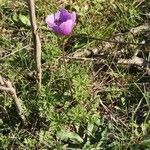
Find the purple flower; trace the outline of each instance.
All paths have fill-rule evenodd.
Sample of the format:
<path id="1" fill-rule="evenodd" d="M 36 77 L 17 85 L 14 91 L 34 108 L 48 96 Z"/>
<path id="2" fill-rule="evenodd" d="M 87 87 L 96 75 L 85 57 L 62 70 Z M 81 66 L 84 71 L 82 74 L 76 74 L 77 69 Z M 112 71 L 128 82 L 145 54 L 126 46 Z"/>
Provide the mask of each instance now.
<path id="1" fill-rule="evenodd" d="M 76 21 L 76 14 L 75 12 L 69 13 L 66 9 L 62 8 L 63 9 L 60 9 L 57 13 L 53 14 L 47 16 L 46 21 L 47 24 L 49 28 L 57 34 L 59 35 L 66 36 L 70 34 L 71 34 L 72 31 Z"/>

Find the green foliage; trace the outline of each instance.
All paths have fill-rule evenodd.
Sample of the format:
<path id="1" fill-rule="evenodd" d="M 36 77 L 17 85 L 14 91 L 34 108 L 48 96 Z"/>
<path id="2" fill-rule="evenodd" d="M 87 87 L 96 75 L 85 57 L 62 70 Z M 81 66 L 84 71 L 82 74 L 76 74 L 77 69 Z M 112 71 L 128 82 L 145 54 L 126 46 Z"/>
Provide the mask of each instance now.
<path id="1" fill-rule="evenodd" d="M 9 0 L 0 0 L 0 6 L 5 5 L 8 1 Z"/>
<path id="2" fill-rule="evenodd" d="M 0 74 L 10 79 L 16 89 L 18 97 L 21 99 L 24 105 L 24 112 L 28 121 L 27 126 L 22 126 L 12 98 L 6 93 L 0 93 L 0 145 L 1 149 L 53 149 L 60 150 L 64 149 L 105 150 L 135 149 L 137 150 L 144 149 L 148 150 L 150 147 L 150 120 L 150 105 L 149 101 L 150 95 L 149 88 L 148 77 L 133 68 L 124 69 L 125 67 L 117 64 L 118 58 L 131 57 L 137 47 L 133 46 L 120 44 L 104 43 L 85 37 L 81 37 L 80 34 L 85 34 L 89 36 L 105 39 L 105 38 L 119 40 L 135 42 L 145 38 L 144 33 L 136 36 L 130 34 L 130 29 L 149 21 L 149 16 L 150 4 L 148 0 L 141 3 L 137 1 L 106 0 L 82 0 L 70 2 L 64 1 L 46 0 L 44 1 L 36 0 L 36 9 L 38 29 L 42 44 L 42 71 L 43 75 L 41 92 L 37 93 L 36 88 L 35 71 L 35 67 L 32 44 L 32 34 L 30 28 L 29 16 L 26 2 L 22 0 L 16 1 L 0 0 L 0 9 L 1 13 L 0 31 L 2 36 L 0 38 Z M 88 49 L 96 48 L 100 48 L 100 52 L 97 55 L 98 61 L 81 60 L 68 60 L 67 65 L 67 69 L 71 84 L 71 94 L 62 59 L 61 45 L 59 45 L 57 36 L 46 28 L 45 20 L 46 15 L 56 11 L 60 6 L 66 6 L 68 9 L 77 11 L 77 23 L 73 34 L 67 42 L 65 49 L 66 55 L 79 52 L 79 54 Z M 115 39 L 116 35 L 121 35 L 119 39 Z M 145 45 L 144 49 L 140 48 L 144 51 L 147 47 Z M 80 35 L 76 38 L 74 35 Z M 110 46 L 111 48 L 104 48 Z"/>
<path id="3" fill-rule="evenodd" d="M 76 133 L 68 131 L 61 129 L 62 130 L 57 133 L 58 138 L 59 138 L 64 141 L 70 140 L 75 144 L 79 144 L 83 142 L 83 139 Z"/>
<path id="4" fill-rule="evenodd" d="M 146 139 L 148 140 L 143 140 L 140 144 L 140 148 L 149 149 L 150 147 L 150 139 Z"/>

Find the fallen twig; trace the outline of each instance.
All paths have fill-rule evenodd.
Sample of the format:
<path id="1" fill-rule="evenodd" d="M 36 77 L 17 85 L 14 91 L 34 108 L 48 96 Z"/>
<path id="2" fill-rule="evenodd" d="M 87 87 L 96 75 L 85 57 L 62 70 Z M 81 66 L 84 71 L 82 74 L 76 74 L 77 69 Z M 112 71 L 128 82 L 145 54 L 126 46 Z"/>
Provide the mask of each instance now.
<path id="1" fill-rule="evenodd" d="M 140 34 L 142 31 L 148 31 L 150 26 L 148 24 L 144 24 L 142 25 L 131 29 L 130 32 L 134 35 Z"/>
<path id="2" fill-rule="evenodd" d="M 26 119 L 23 113 L 20 99 L 17 97 L 16 91 L 14 87 L 12 85 L 10 81 L 5 79 L 6 78 L 2 78 L 0 75 L 0 90 L 9 94 L 14 99 L 16 107 L 17 107 L 18 114 L 20 117 L 23 124 L 26 124 Z"/>
<path id="3" fill-rule="evenodd" d="M 130 59 L 121 59 L 117 62 L 121 64 L 132 65 L 136 65 L 142 67 L 148 66 L 147 65 L 148 62 L 146 61 L 142 58 L 140 58 L 136 56 L 135 56 Z"/>
<path id="4" fill-rule="evenodd" d="M 145 69 L 147 74 L 150 75 L 150 65 L 149 61 L 146 60 L 137 56 L 139 52 L 139 50 L 137 50 L 134 55 L 131 59 L 122 59 L 118 60 L 119 65 L 120 64 L 131 65 L 135 65 L 144 69 Z"/>
<path id="5" fill-rule="evenodd" d="M 68 60 L 66 59 L 71 60 L 77 60 L 90 61 L 94 61 L 99 59 L 94 58 L 90 58 L 82 57 L 76 57 L 66 56 L 66 58 L 64 59 Z"/>
<path id="6" fill-rule="evenodd" d="M 149 64 L 147 61 L 142 58 L 140 58 L 136 56 L 135 56 L 131 59 L 121 59 L 117 62 L 120 64 L 131 65 L 135 65 L 141 67 L 146 70 L 147 74 L 150 75 L 150 71 Z"/>
<path id="7" fill-rule="evenodd" d="M 30 18 L 32 29 L 34 44 L 35 57 L 36 65 L 37 76 L 38 86 L 38 90 L 40 90 L 41 86 L 42 75 L 41 64 L 41 44 L 37 29 L 36 19 L 35 10 L 35 1 L 33 0 L 28 0 L 28 5 L 30 14 Z"/>

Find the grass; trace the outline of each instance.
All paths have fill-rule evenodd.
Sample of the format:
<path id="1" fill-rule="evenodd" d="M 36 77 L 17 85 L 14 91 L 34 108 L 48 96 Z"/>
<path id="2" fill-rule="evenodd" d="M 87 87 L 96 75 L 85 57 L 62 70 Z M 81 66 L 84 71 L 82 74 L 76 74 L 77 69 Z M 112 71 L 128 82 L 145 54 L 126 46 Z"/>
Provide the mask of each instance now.
<path id="1" fill-rule="evenodd" d="M 81 52 L 95 48 L 100 49 L 97 61 L 88 61 L 70 60 L 67 64 L 67 69 L 69 73 L 73 95 L 71 95 L 67 80 L 65 76 L 64 67 L 61 61 L 62 53 L 57 42 L 57 36 L 46 28 L 45 20 L 46 15 L 55 12 L 60 7 L 65 5 L 68 9 L 77 11 L 78 17 L 78 21 L 74 31 L 74 35 L 86 34 L 90 37 L 105 39 L 121 40 L 127 42 L 134 42 L 138 43 L 144 40 L 148 41 L 149 32 L 141 32 L 137 35 L 130 34 L 131 29 L 144 24 L 149 21 L 150 2 L 148 0 L 141 3 L 137 1 L 120 1 L 80 0 L 68 2 L 69 1 L 58 1 L 50 0 L 36 1 L 37 20 L 42 44 L 42 64 L 43 76 L 41 93 L 37 93 L 34 72 L 35 65 L 32 44 L 32 36 L 30 26 L 28 20 L 28 13 L 27 4 L 23 1 L 2 0 L 0 3 L 0 18 L 1 16 L 0 29 L 1 33 L 0 42 L 0 74 L 5 77 L 8 77 L 16 88 L 18 97 L 22 100 L 24 108 L 24 112 L 28 121 L 27 126 L 22 126 L 13 101 L 6 93 L 0 93 L 0 108 L 1 112 L 0 127 L 1 134 L 0 139 L 0 143 L 1 149 L 83 149 L 90 150 L 107 149 L 118 150 L 123 149 L 148 150 L 150 147 L 150 91 L 149 75 L 144 74 L 145 72 L 134 67 L 130 67 L 118 64 L 117 60 L 121 58 L 131 58 L 136 50 L 140 48 L 143 52 L 143 58 L 148 59 L 147 53 L 150 45 L 141 46 L 126 44 L 115 44 L 87 38 L 75 37 L 68 41 L 66 48 L 66 53 Z M 7 57 L 8 52 L 14 54 Z M 4 56 L 1 56 L 2 51 Z"/>

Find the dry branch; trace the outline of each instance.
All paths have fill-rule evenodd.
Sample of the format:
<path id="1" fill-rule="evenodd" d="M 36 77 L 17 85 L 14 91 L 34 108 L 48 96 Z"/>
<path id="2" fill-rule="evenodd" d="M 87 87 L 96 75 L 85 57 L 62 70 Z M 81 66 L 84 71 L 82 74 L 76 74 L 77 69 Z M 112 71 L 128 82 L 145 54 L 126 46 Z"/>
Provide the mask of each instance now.
<path id="1" fill-rule="evenodd" d="M 26 124 L 26 119 L 24 115 L 23 114 L 21 102 L 19 98 L 17 96 L 15 88 L 13 87 L 10 81 L 5 79 L 6 78 L 2 78 L 0 75 L 0 90 L 9 94 L 14 99 L 18 114 L 21 119 L 22 123 L 25 124 Z"/>
<path id="2" fill-rule="evenodd" d="M 131 59 L 121 59 L 117 62 L 121 64 L 132 65 L 136 65 L 141 67 L 145 67 L 147 64 L 147 62 L 142 58 L 140 58 L 136 56 Z"/>
<path id="3" fill-rule="evenodd" d="M 131 59 L 122 59 L 118 60 L 119 65 L 120 64 L 129 65 L 135 65 L 144 69 L 145 71 L 146 69 L 146 72 L 149 76 L 150 74 L 150 65 L 149 61 L 146 60 L 137 56 L 139 52 L 139 50 L 137 50 L 134 55 Z"/>
<path id="4" fill-rule="evenodd" d="M 33 36 L 34 44 L 34 50 L 35 56 L 36 66 L 37 76 L 38 86 L 38 90 L 40 90 L 41 86 L 42 75 L 41 64 L 41 44 L 37 29 L 36 19 L 35 10 L 35 1 L 33 0 L 27 0 L 28 2 L 29 11 L 30 15 L 30 19 L 31 23 Z"/>
<path id="5" fill-rule="evenodd" d="M 150 28 L 149 24 L 144 24 L 142 25 L 131 29 L 130 32 L 134 35 L 135 35 L 139 34 L 144 31 L 145 32 L 149 30 Z"/>
<path id="6" fill-rule="evenodd" d="M 68 56 L 64 59 L 67 61 L 69 60 L 73 60 L 86 61 L 96 61 L 97 59 L 96 58 L 92 58 L 80 57 L 74 57 Z"/>

